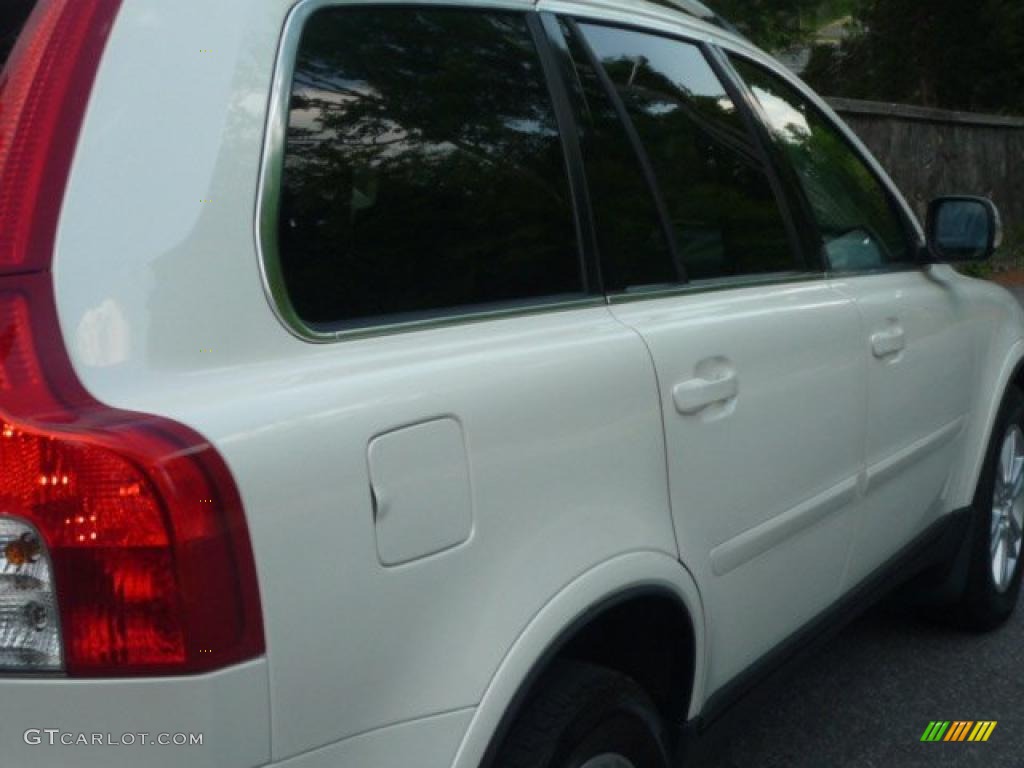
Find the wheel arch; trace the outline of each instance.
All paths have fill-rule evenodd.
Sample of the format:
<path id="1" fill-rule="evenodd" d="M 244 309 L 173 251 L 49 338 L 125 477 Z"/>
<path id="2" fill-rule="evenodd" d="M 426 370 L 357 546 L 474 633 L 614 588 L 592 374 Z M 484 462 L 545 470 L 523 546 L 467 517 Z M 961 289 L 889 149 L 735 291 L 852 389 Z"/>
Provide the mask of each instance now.
<path id="1" fill-rule="evenodd" d="M 695 715 L 702 703 L 705 662 L 703 611 L 697 586 L 689 572 L 675 559 L 657 552 L 638 552 L 619 556 L 586 572 L 549 600 L 514 641 L 488 685 L 453 762 L 453 768 L 487 768 L 520 709 L 552 663 L 568 654 L 601 663 L 636 677 L 638 668 L 630 668 L 630 659 L 612 659 L 607 656 L 621 649 L 624 636 L 612 630 L 609 643 L 595 642 L 611 626 L 617 627 L 646 612 L 649 622 L 675 621 L 677 629 L 684 620 L 688 632 L 676 641 L 676 660 L 690 656 L 689 664 L 669 677 L 673 680 L 687 679 L 682 691 L 672 691 L 670 686 L 659 690 L 656 682 L 641 669 L 639 683 L 650 693 L 663 712 L 675 712 L 682 717 L 679 724 Z M 660 634 L 652 639 L 657 645 Z"/>

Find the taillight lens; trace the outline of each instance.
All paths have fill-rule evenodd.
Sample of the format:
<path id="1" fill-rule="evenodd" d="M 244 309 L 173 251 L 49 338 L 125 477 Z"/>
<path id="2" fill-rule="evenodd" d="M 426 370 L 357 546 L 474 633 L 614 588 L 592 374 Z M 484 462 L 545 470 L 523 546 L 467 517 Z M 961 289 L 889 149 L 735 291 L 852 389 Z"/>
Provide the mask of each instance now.
<path id="1" fill-rule="evenodd" d="M 102 52 L 121 0 L 40 0 L 22 31 L 20 38 L 0 75 L 0 274 L 45 269 L 50 264 L 55 229 L 67 176 L 87 101 Z"/>
<path id="2" fill-rule="evenodd" d="M 53 570 L 66 670 L 73 675 L 185 674 L 210 670 L 261 655 L 264 645 L 254 562 L 239 494 L 224 461 L 208 442 L 184 426 L 160 418 L 109 408 L 95 401 L 79 384 L 64 353 L 52 301 L 49 274 L 18 276 L 16 291 L 0 283 L 0 520 L 24 521 L 41 537 L 41 561 Z M 18 648 L 4 647 L 0 627 L 0 667 L 17 656 Z M 15 578 L 25 570 L 8 562 L 2 571 Z"/>

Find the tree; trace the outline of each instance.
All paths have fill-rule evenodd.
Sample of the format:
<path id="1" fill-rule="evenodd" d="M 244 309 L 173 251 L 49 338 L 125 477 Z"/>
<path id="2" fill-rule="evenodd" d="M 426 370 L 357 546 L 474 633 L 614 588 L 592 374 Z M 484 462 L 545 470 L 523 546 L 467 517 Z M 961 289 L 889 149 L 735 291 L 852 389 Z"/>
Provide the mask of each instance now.
<path id="1" fill-rule="evenodd" d="M 823 0 L 720 0 L 714 3 L 714 10 L 763 48 L 772 51 L 784 50 L 807 41 L 809 29 L 804 23 L 805 19 L 816 18 L 816 12 Z"/>
<path id="2" fill-rule="evenodd" d="M 1024 4 L 1017 0 L 980 0 L 975 4 L 954 0 L 864 0 L 855 14 L 859 31 L 838 50 L 818 48 L 805 75 L 812 85 L 829 95 L 895 101 L 949 109 L 1024 114 Z"/>

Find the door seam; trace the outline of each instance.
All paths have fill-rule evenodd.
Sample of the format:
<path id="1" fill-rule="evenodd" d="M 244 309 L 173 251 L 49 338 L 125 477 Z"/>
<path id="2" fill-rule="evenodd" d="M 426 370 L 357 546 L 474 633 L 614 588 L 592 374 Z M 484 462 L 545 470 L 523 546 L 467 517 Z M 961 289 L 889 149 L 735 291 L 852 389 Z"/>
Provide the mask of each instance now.
<path id="1" fill-rule="evenodd" d="M 669 457 L 666 419 L 664 401 L 664 395 L 658 375 L 653 353 L 646 339 L 639 330 L 622 320 L 609 304 L 607 308 L 609 316 L 622 327 L 632 332 L 640 341 L 646 351 L 654 381 L 660 419 L 660 425 L 664 471 L 664 483 L 668 507 L 667 512 L 669 516 L 672 528 L 675 548 L 676 558 L 683 565 L 679 543 L 680 539 L 672 503 L 671 480 L 671 473 L 669 463 Z"/>

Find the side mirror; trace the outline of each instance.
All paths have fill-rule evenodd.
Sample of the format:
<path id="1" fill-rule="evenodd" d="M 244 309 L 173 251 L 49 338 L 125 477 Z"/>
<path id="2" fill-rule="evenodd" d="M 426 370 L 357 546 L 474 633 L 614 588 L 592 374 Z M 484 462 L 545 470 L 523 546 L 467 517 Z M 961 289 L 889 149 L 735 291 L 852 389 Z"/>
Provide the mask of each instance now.
<path id="1" fill-rule="evenodd" d="M 1003 235 L 1000 216 L 996 205 L 988 199 L 976 197 L 957 196 L 938 198 L 931 203 L 928 210 L 927 227 L 928 248 L 933 258 L 940 262 L 958 262 L 981 261 L 990 258 L 1001 244 Z"/>

